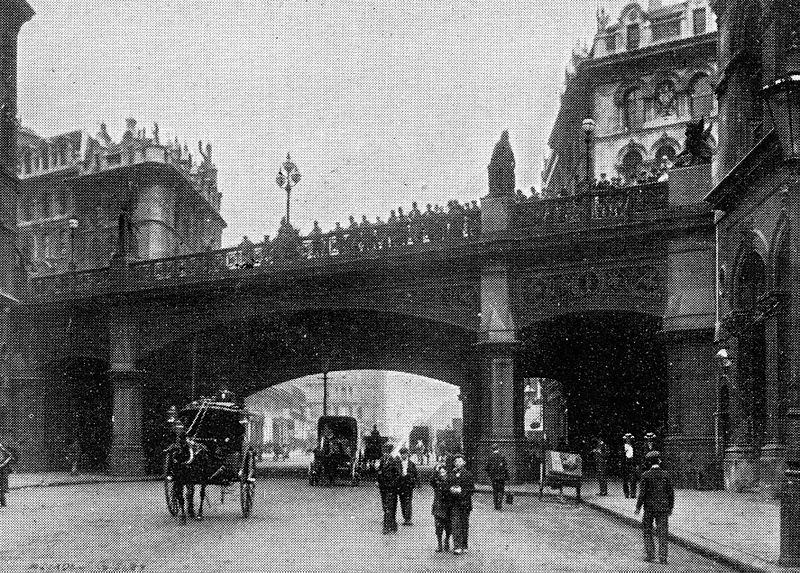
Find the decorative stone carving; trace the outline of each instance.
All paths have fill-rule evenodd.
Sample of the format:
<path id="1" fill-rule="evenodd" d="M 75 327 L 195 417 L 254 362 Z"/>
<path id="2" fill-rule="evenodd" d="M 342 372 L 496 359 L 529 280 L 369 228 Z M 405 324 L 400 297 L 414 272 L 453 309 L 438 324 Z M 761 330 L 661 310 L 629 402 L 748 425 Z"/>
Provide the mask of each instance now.
<path id="1" fill-rule="evenodd" d="M 711 137 L 712 123 L 706 127 L 704 118 L 701 118 L 695 122 L 691 122 L 687 125 L 686 132 L 686 139 L 684 151 L 677 155 L 674 162 L 674 167 L 686 167 L 703 164 L 711 163 L 714 150 L 711 144 Z"/>
<path id="2" fill-rule="evenodd" d="M 664 278 L 660 269 L 655 265 L 646 264 L 642 265 L 629 266 L 552 274 L 533 274 L 521 277 L 518 281 L 520 298 L 530 305 L 545 302 L 564 302 L 570 300 L 599 295 L 614 295 L 631 296 L 639 298 L 657 299 L 661 297 L 664 291 Z"/>

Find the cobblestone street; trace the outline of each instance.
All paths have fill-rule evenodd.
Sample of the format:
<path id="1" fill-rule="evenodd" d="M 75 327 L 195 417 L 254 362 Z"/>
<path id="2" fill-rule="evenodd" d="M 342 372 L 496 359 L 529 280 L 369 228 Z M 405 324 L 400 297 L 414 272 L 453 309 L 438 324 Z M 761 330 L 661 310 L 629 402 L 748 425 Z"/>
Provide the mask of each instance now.
<path id="1" fill-rule="evenodd" d="M 396 535 L 382 536 L 378 495 L 374 486 L 315 488 L 300 480 L 274 479 L 259 482 L 253 516 L 242 520 L 236 491 L 220 506 L 218 488 L 209 488 L 210 507 L 206 508 L 206 520 L 181 526 L 167 512 L 160 482 L 50 487 L 13 491 L 8 508 L 3 508 L 3 528 L 0 537 L 0 559 L 8 570 L 33 570 L 256 571 L 614 571 L 722 571 L 725 567 L 671 545 L 669 566 L 641 562 L 641 532 L 608 519 L 583 506 L 563 505 L 552 499 L 519 498 L 501 514 L 492 509 L 490 495 L 477 494 L 470 530 L 470 553 L 460 556 L 434 553 L 430 487 L 425 485 L 415 498 L 413 527 L 402 527 Z"/>

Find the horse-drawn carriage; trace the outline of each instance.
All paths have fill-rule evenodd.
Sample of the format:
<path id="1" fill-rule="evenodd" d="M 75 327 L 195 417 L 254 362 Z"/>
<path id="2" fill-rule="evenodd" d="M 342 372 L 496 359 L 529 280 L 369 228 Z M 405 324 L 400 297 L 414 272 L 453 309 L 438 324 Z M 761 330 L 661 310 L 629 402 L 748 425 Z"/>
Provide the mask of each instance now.
<path id="1" fill-rule="evenodd" d="M 233 484 L 238 483 L 240 503 L 243 517 L 248 517 L 252 509 L 255 489 L 255 453 L 248 440 L 248 412 L 239 404 L 226 400 L 226 395 L 216 399 L 204 398 L 190 403 L 177 413 L 173 422 L 178 430 L 178 440 L 167 449 L 164 463 L 166 504 L 171 514 L 185 521 L 184 487 L 187 491 L 188 509 L 190 516 L 202 519 L 206 485 L 220 485 L 220 503 L 224 503 L 226 493 Z M 194 485 L 200 485 L 200 503 L 196 517 L 193 510 Z"/>
<path id="2" fill-rule="evenodd" d="M 314 457 L 309 468 L 309 484 L 318 486 L 324 479 L 330 485 L 334 484 L 337 478 L 348 482 L 354 486 L 360 482 L 360 460 L 358 427 L 355 418 L 344 416 L 321 416 L 318 422 L 317 429 L 317 445 L 313 453 Z"/>
<path id="3" fill-rule="evenodd" d="M 364 436 L 364 449 L 360 464 L 362 476 L 366 480 L 374 480 L 377 476 L 377 465 L 383 454 L 384 446 L 389 442 L 389 437 L 380 435 L 375 429 L 372 434 Z"/>

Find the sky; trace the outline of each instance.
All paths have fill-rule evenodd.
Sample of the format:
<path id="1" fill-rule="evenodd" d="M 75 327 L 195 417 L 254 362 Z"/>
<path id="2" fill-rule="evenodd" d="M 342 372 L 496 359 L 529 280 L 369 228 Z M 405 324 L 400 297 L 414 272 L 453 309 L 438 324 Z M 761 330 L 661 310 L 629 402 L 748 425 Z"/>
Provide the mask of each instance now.
<path id="1" fill-rule="evenodd" d="M 96 134 L 100 122 L 105 120 L 113 137 L 120 138 L 128 116 L 149 130 L 158 121 L 162 138 L 176 136 L 196 151 L 198 140 L 211 141 L 223 198 L 222 214 L 228 224 L 223 244 L 236 244 L 242 236 L 274 235 L 285 209 L 285 193 L 274 183 L 278 168 L 289 151 L 304 177 L 292 194 L 291 217 L 294 224 L 306 232 L 317 219 L 325 229 L 353 215 L 386 218 L 391 208 L 459 199 L 462 203 L 485 196 L 488 160 L 502 130 L 508 129 L 516 156 L 518 188 L 537 185 L 547 138 L 558 107 L 558 95 L 572 47 L 594 35 L 596 3 L 576 0 L 485 1 L 455 0 L 443 3 L 416 0 L 29 0 L 37 14 L 23 29 L 19 39 L 19 111 L 24 124 L 45 137 L 80 128 Z"/>

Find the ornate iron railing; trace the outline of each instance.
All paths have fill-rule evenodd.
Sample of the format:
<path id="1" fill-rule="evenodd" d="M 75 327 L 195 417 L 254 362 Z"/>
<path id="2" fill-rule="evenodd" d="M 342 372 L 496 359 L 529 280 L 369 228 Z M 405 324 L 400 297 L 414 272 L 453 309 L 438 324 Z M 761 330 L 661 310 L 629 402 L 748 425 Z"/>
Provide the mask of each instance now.
<path id="1" fill-rule="evenodd" d="M 135 290 L 151 288 L 171 282 L 194 282 L 297 265 L 312 265 L 321 260 L 353 260 L 378 257 L 391 253 L 411 252 L 468 242 L 480 238 L 480 209 L 421 217 L 417 220 L 368 226 L 300 236 L 288 228 L 267 244 L 242 244 L 236 247 L 166 258 L 133 262 L 129 268 L 126 289 Z M 619 224 L 667 205 L 667 182 L 659 182 L 624 188 L 594 189 L 590 192 L 567 197 L 525 202 L 515 205 L 513 225 L 515 234 L 536 233 Z M 102 295 L 111 289 L 108 267 L 30 277 L 30 300 L 39 302 Z"/>
<path id="2" fill-rule="evenodd" d="M 517 205 L 515 222 L 518 229 L 524 231 L 531 228 L 544 229 L 563 227 L 567 228 L 576 226 L 585 227 L 602 226 L 616 221 L 623 222 L 633 216 L 663 208 L 667 205 L 668 193 L 668 182 L 655 182 L 623 188 L 593 189 L 589 192 L 582 193 L 571 196 L 528 202 Z"/>

